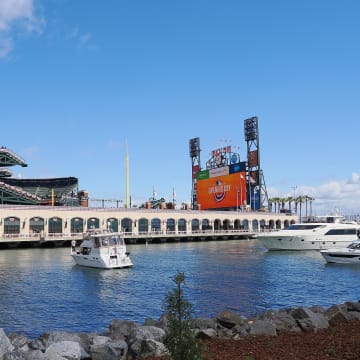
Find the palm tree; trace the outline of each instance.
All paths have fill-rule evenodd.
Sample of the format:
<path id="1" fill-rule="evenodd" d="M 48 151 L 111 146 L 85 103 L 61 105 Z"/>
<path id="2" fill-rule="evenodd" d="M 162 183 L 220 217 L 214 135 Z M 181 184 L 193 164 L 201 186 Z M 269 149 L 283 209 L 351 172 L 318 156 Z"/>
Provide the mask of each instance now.
<path id="1" fill-rule="evenodd" d="M 289 196 L 288 196 L 286 200 L 288 202 L 289 208 L 289 213 L 293 212 L 291 210 L 291 204 L 293 200 L 293 197 Z"/>
<path id="2" fill-rule="evenodd" d="M 274 202 L 273 203 L 273 198 L 269 198 L 268 201 L 268 208 L 271 213 L 272 211 L 272 206 Z"/>

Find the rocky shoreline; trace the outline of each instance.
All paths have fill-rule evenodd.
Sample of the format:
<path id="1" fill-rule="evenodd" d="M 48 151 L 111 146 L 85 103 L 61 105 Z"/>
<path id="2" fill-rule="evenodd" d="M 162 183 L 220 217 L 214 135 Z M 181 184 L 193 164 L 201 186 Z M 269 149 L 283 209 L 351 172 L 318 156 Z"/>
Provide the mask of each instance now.
<path id="1" fill-rule="evenodd" d="M 167 354 L 163 341 L 165 336 L 166 314 L 158 320 L 147 318 L 142 326 L 135 322 L 124 320 L 113 320 L 104 334 L 55 331 L 45 333 L 35 339 L 29 339 L 24 335 L 12 333 L 7 335 L 0 327 L 0 360 L 78 360 L 82 359 L 95 360 L 124 360 L 161 357 Z M 285 334 L 313 334 L 343 323 L 360 320 L 360 302 L 346 302 L 326 308 L 318 306 L 290 308 L 267 311 L 260 316 L 247 318 L 234 312 L 224 311 L 214 318 L 197 318 L 193 320 L 192 327 L 197 338 L 201 339 L 204 343 L 222 339 L 235 341 L 264 335 L 270 337 L 280 337 Z"/>

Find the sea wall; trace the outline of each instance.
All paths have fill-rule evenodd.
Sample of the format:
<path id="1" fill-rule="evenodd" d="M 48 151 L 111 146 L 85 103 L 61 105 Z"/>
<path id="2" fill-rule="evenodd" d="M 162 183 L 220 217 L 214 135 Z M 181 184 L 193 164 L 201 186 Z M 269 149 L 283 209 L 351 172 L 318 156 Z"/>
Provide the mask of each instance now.
<path id="1" fill-rule="evenodd" d="M 35 339 L 29 339 L 21 334 L 5 334 L 4 330 L 0 328 L 0 360 L 58 360 L 67 359 L 78 360 L 82 359 L 101 360 L 130 360 L 144 358 L 148 356 L 161 356 L 166 354 L 166 349 L 163 343 L 165 335 L 166 321 L 166 313 L 157 320 L 149 318 L 142 324 L 126 320 L 113 320 L 104 334 L 90 333 L 74 333 L 62 331 L 53 331 L 45 333 Z M 275 336 L 283 332 L 308 333 L 314 333 L 342 322 L 355 319 L 360 320 L 360 302 L 346 302 L 326 308 L 318 306 L 290 308 L 267 311 L 260 316 L 248 318 L 231 311 L 223 311 L 214 318 L 197 318 L 193 320 L 192 327 L 197 339 L 208 339 L 219 337 L 237 340 L 245 337 L 262 335 Z"/>

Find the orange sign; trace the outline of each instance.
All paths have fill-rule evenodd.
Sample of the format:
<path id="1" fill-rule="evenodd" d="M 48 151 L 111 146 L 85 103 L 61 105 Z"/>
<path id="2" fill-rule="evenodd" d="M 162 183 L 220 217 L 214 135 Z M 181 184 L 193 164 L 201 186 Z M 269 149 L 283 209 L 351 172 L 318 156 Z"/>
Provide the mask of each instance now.
<path id="1" fill-rule="evenodd" d="M 246 187 L 245 172 L 239 172 L 228 175 L 199 180 L 197 184 L 197 193 L 198 203 L 201 210 L 210 209 L 228 208 L 231 207 L 235 208 L 242 206 L 246 201 Z"/>

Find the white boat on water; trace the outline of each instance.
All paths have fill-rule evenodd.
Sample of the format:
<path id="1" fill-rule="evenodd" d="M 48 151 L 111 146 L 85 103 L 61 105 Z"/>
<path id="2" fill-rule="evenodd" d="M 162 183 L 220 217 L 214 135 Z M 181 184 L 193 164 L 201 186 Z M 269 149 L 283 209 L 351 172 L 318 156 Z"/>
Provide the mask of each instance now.
<path id="1" fill-rule="evenodd" d="M 336 249 L 336 248 L 321 250 L 320 251 L 321 254 L 328 263 L 354 264 L 360 264 L 360 240 L 356 240 L 344 248 L 340 248 Z"/>
<path id="2" fill-rule="evenodd" d="M 86 233 L 84 235 L 83 240 L 79 247 L 76 247 L 75 241 L 71 245 L 71 255 L 77 264 L 83 266 L 107 269 L 124 268 L 133 266 L 133 264 L 126 249 L 126 245 L 122 233 L 111 232 L 110 230 L 91 229 Z"/>
<path id="3" fill-rule="evenodd" d="M 313 218 L 309 221 L 301 223 L 296 223 L 291 225 L 285 229 L 258 234 L 255 237 L 260 244 L 269 250 L 318 250 L 332 248 L 344 248 L 356 239 L 360 231 L 360 224 L 353 222 L 346 222 L 342 216 L 334 215 L 329 216 Z"/>

